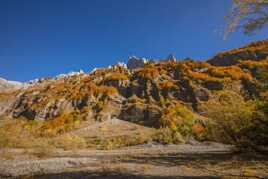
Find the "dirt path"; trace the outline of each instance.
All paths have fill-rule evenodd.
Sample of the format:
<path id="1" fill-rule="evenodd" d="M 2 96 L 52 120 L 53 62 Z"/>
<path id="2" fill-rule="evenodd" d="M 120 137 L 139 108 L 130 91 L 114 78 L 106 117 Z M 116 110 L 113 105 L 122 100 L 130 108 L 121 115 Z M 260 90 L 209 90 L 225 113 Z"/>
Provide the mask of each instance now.
<path id="1" fill-rule="evenodd" d="M 95 150 L 85 150 L 69 151 L 55 150 L 50 152 L 49 155 L 37 155 L 36 151 L 18 149 L 0 150 L 0 173 L 3 178 L 12 178 L 16 177 L 21 178 L 85 178 L 107 179 L 138 178 L 174 179 L 177 178 L 240 178 L 268 178 L 268 157 L 254 155 L 240 155 L 231 153 L 230 146 L 218 144 L 210 144 L 192 145 L 187 144 L 183 145 L 171 145 L 167 146 L 157 145 L 146 145 L 126 148 L 118 150 L 105 151 Z"/>

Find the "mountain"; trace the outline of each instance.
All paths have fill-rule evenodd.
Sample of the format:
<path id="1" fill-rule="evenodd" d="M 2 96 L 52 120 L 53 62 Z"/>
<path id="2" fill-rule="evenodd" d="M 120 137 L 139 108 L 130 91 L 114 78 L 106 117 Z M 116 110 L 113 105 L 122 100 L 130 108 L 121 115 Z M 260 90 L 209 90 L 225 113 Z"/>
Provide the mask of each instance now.
<path id="1" fill-rule="evenodd" d="M 233 49 L 228 51 L 222 52 L 218 54 L 209 60 L 208 61 L 210 64 L 218 66 L 227 66 L 237 64 L 241 61 L 247 60 L 258 61 L 265 59 L 268 55 L 268 39 L 266 40 L 260 41 L 252 43 L 241 48 Z"/>
<path id="2" fill-rule="evenodd" d="M 25 87 L 25 84 L 21 83 L 22 82 L 13 81 L 9 81 L 5 79 L 1 78 L 0 79 L 0 91 L 13 90 L 15 90 Z"/>
<path id="3" fill-rule="evenodd" d="M 67 121 L 73 123 L 77 121 L 103 121 L 116 118 L 155 128 L 164 127 L 168 127 L 174 130 L 180 130 L 181 133 L 194 133 L 194 135 L 202 138 L 207 128 L 207 124 L 214 120 L 216 111 L 211 109 L 219 109 L 223 111 L 226 107 L 239 108 L 251 100 L 258 98 L 262 95 L 261 84 L 262 77 L 259 72 L 264 71 L 268 69 L 268 40 L 259 42 L 250 44 L 242 48 L 220 53 L 207 61 L 195 61 L 190 59 L 178 61 L 173 58 L 170 60 L 148 60 L 141 58 L 131 57 L 131 63 L 128 63 L 129 68 L 124 64 L 113 65 L 108 68 L 96 69 L 90 73 L 73 73 L 70 75 L 61 75 L 55 78 L 44 79 L 31 85 L 26 88 L 21 88 L 17 90 L 0 94 L 0 114 L 14 118 L 22 118 L 30 120 L 47 121 L 57 121 L 56 125 L 64 125 Z M 2 88 L 17 87 L 21 87 L 20 83 L 14 86 L 14 83 L 2 80 L 1 84 Z"/>

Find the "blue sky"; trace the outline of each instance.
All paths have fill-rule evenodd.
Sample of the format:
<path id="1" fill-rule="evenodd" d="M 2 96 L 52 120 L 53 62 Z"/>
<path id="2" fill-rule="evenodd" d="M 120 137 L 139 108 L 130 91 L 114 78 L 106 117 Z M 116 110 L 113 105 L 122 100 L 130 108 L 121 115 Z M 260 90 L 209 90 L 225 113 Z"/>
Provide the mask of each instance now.
<path id="1" fill-rule="evenodd" d="M 127 57 L 131 55 L 154 58 L 164 58 L 171 53 L 175 54 L 177 58 L 183 58 L 190 57 L 196 59 L 206 59 L 221 51 L 241 46 L 249 42 L 267 38 L 267 27 L 250 36 L 245 36 L 239 31 L 230 35 L 227 40 L 223 40 L 224 17 L 231 5 L 231 0 L 0 0 L 0 76 L 12 80 L 27 81 L 35 78 L 53 76 L 58 74 L 81 69 L 89 71 L 95 67 L 104 67 L 122 61 L 127 61 Z"/>

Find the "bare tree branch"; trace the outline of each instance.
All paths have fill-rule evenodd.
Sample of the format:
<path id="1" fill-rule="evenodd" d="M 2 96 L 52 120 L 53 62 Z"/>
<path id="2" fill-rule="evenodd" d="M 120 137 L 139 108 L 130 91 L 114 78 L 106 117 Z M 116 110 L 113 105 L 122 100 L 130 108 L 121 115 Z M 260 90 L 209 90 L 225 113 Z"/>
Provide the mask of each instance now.
<path id="1" fill-rule="evenodd" d="M 230 11 L 225 18 L 227 23 L 227 25 L 225 29 L 225 37 L 227 37 L 229 33 L 230 33 L 236 30 L 241 26 L 242 27 L 245 34 L 249 34 L 256 30 L 260 29 L 265 25 L 268 23 L 268 0 L 233 0 L 233 6 Z"/>

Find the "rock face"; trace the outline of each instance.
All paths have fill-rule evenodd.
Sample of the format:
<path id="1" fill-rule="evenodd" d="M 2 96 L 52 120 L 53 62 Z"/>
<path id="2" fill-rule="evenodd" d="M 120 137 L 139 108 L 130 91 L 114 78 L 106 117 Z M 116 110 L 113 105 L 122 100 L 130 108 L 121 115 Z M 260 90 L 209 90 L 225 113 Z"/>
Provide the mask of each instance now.
<path id="1" fill-rule="evenodd" d="M 175 63 L 176 59 L 175 55 L 171 54 L 165 59 L 168 61 L 174 61 Z"/>
<path id="2" fill-rule="evenodd" d="M 17 100 L 15 96 L 11 95 L 7 95 L 4 93 L 5 94 L 0 94 L 0 117 L 8 115 L 8 112 L 6 112 L 10 110 L 13 109 L 13 105 L 16 101 Z"/>
<path id="3" fill-rule="evenodd" d="M 173 125 L 173 123 L 180 123 L 183 118 L 191 119 L 202 115 L 205 109 L 206 104 L 211 104 L 211 100 L 228 98 L 220 98 L 221 95 L 235 94 L 241 98 L 253 99 L 260 92 L 256 90 L 258 86 L 255 69 L 259 66 L 268 68 L 268 62 L 265 55 L 258 55 L 253 61 L 254 63 L 254 68 L 245 61 L 236 60 L 242 58 L 242 56 L 228 56 L 228 62 L 218 62 L 214 65 L 213 61 L 204 62 L 191 60 L 175 61 L 175 56 L 170 56 L 167 61 L 163 61 L 150 63 L 144 58 L 130 57 L 126 68 L 124 64 L 120 64 L 114 65 L 109 68 L 96 69 L 92 72 L 88 74 L 81 72 L 58 76 L 57 78 L 45 79 L 31 85 L 24 89 L 17 90 L 0 95 L 0 115 L 3 114 L 16 118 L 22 117 L 31 120 L 52 120 L 56 118 L 63 117 L 77 118 L 85 120 L 94 120 L 101 121 L 113 118 L 117 118 L 143 124 L 149 126 Z M 251 53 L 256 53 L 260 54 L 259 49 L 264 49 L 268 46 L 267 42 L 259 43 L 255 44 L 257 50 L 254 51 L 253 45 L 245 47 L 246 52 L 250 46 Z M 227 64 L 231 61 L 237 61 L 237 64 L 226 67 L 217 66 L 223 64 Z M 2 79 L 3 86 L 12 86 L 10 82 Z M 243 49 L 239 49 L 239 54 L 244 54 Z M 236 98 L 230 97 L 230 101 Z M 224 61 L 225 57 L 220 59 Z"/>
<path id="4" fill-rule="evenodd" d="M 132 57 L 129 57 L 127 65 L 128 69 L 132 70 L 135 69 L 141 68 L 145 66 L 145 64 L 149 61 L 144 58 L 138 58 L 134 56 L 130 56 Z"/>

